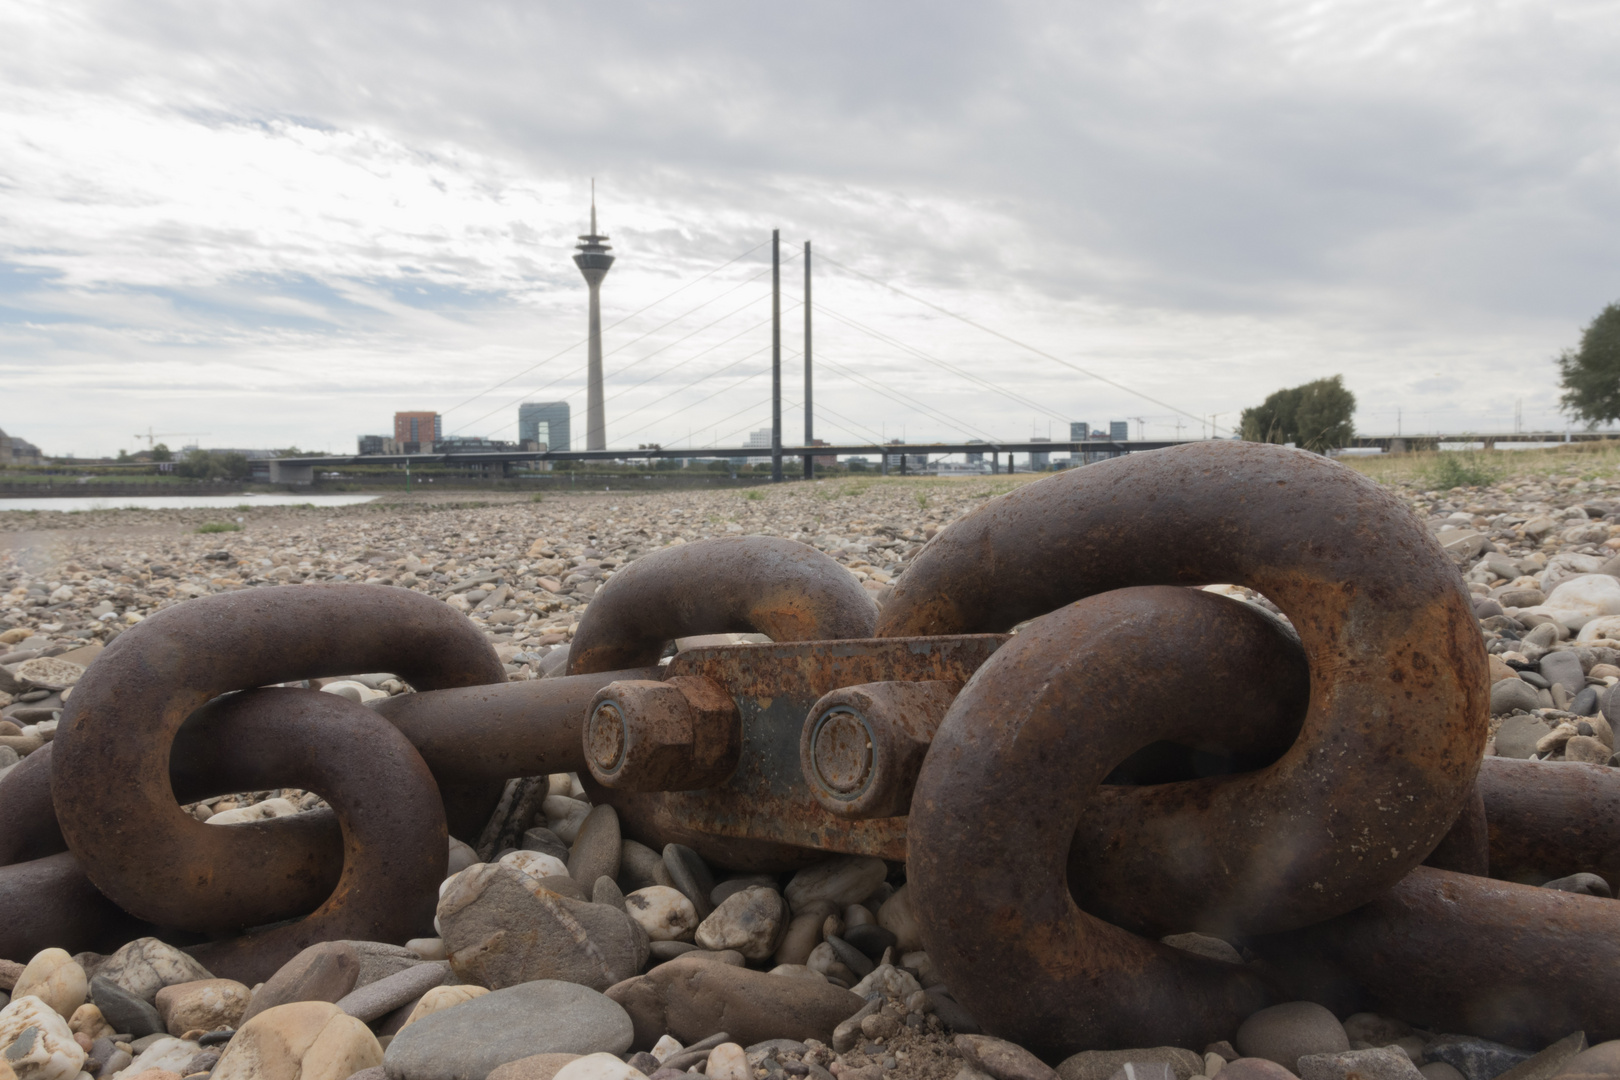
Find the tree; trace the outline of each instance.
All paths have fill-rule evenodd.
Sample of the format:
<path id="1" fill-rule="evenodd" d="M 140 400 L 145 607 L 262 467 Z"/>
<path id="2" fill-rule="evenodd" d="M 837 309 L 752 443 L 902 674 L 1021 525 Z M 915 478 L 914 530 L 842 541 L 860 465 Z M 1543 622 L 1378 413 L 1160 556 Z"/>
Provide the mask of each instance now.
<path id="1" fill-rule="evenodd" d="M 1282 389 L 1268 396 L 1261 405 L 1243 410 L 1241 418 L 1241 435 L 1247 441 L 1289 443 L 1319 453 L 1346 445 L 1353 436 L 1353 416 L 1356 406 L 1355 395 L 1344 386 L 1340 375 L 1289 388 Z"/>
<path id="2" fill-rule="evenodd" d="M 1558 359 L 1563 393 L 1560 401 L 1565 411 L 1591 426 L 1620 418 L 1620 304 L 1612 303 L 1604 308 L 1583 331 L 1579 349 L 1562 351 Z"/>
<path id="3" fill-rule="evenodd" d="M 150 453 L 152 462 L 168 462 L 173 460 L 172 453 L 165 443 L 159 443 L 152 447 Z"/>

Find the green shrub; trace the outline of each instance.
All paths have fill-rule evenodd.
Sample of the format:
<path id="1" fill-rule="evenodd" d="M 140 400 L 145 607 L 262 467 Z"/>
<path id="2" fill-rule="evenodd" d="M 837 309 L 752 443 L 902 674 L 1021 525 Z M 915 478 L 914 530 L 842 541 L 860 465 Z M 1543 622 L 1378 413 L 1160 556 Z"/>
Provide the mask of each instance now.
<path id="1" fill-rule="evenodd" d="M 241 531 L 241 525 L 233 522 L 210 522 L 202 525 L 196 531 L 200 534 L 220 533 Z"/>
<path id="2" fill-rule="evenodd" d="M 1502 477 L 1503 468 L 1482 451 L 1440 452 L 1426 477 L 1436 490 L 1448 490 L 1459 487 L 1487 486 Z"/>

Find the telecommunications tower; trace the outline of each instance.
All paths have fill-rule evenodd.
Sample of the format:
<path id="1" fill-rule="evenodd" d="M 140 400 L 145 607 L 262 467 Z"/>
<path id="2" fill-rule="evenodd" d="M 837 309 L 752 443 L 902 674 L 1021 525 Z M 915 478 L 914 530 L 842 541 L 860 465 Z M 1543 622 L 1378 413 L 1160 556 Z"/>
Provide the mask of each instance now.
<path id="1" fill-rule="evenodd" d="M 579 252 L 573 258 L 589 286 L 588 385 L 586 441 L 586 450 L 606 450 L 601 327 L 599 296 L 600 284 L 614 261 L 610 246 L 602 242 L 609 238 L 597 233 L 593 178 L 592 187 L 590 233 L 580 236 Z"/>

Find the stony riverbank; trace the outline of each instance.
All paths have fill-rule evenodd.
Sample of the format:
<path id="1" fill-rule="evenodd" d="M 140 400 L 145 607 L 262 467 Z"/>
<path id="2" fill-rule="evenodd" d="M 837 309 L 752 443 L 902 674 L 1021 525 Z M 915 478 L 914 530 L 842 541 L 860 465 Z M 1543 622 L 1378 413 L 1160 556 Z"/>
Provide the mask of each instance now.
<path id="1" fill-rule="evenodd" d="M 0 963 L 2 1065 L 24 1080 L 240 1078 L 443 1080 L 670 1080 L 699 1074 L 720 1080 L 913 1080 L 1111 1080 L 1130 1061 L 1129 1080 L 1211 1077 L 1323 1080 L 1492 1080 L 1517 1065 L 1513 1080 L 1546 1080 L 1562 1070 L 1614 1071 L 1608 1060 L 1569 1062 L 1585 1039 L 1514 1049 L 1365 1013 L 1340 1020 L 1319 1006 L 1293 1002 L 1258 1014 L 1217 1044 L 1083 1053 L 1051 1066 L 1013 1045 L 982 1036 L 929 964 L 911 913 L 903 866 L 840 856 L 789 875 L 732 875 L 677 844 L 655 851 L 622 834 L 612 808 L 592 805 L 574 775 L 545 777 L 524 818 L 452 842 L 434 933 L 408 943 L 330 942 L 305 951 L 257 988 L 215 977 L 183 953 L 146 938 L 107 956 L 49 951 Z M 343 581 L 411 587 L 461 610 L 488 635 L 513 681 L 555 674 L 597 588 L 647 552 L 712 536 L 767 534 L 801 540 L 835 557 L 880 601 L 929 538 L 955 518 L 1025 479 L 837 481 L 772 490 L 552 497 L 542 501 L 396 502 L 324 509 L 0 514 L 0 775 L 52 739 L 64 698 L 102 646 L 155 611 L 209 593 L 303 582 Z M 1492 666 L 1492 755 L 1613 763 L 1611 700 L 1620 672 L 1620 476 L 1587 476 L 1578 462 L 1570 473 L 1531 471 L 1480 487 L 1437 490 L 1416 479 L 1393 486 L 1438 536 L 1472 593 Z M 324 805 L 314 792 L 238 792 L 187 806 L 197 819 L 222 824 L 292 814 Z M 387 673 L 357 673 L 322 687 L 361 701 L 411 692 Z M 1182 934 L 1170 944 L 1236 964 L 1253 959 L 1217 938 Z M 1609 882 L 1586 873 L 1554 879 L 1552 887 L 1607 896 Z"/>

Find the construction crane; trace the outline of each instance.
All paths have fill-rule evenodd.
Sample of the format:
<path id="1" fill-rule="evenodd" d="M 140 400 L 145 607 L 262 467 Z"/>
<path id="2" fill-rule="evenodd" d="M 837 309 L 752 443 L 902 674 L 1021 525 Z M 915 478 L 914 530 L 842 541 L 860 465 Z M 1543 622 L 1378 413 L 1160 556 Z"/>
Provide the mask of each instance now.
<path id="1" fill-rule="evenodd" d="M 1145 439 L 1145 418 L 1138 416 L 1127 417 L 1128 420 L 1134 420 L 1138 426 L 1138 439 L 1141 440 Z"/>
<path id="2" fill-rule="evenodd" d="M 156 440 L 160 438 L 181 437 L 198 437 L 212 433 L 154 433 L 149 426 L 148 433 L 136 433 L 133 437 L 137 439 L 144 438 L 148 440 L 148 447 L 149 451 L 155 447 Z"/>

